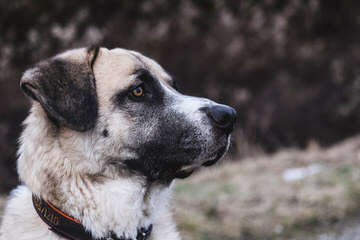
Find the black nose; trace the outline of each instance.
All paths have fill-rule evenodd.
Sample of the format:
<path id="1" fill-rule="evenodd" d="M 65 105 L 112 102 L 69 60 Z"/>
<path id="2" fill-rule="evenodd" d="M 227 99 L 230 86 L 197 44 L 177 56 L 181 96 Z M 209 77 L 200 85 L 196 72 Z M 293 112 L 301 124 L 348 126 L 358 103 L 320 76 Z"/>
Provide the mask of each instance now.
<path id="1" fill-rule="evenodd" d="M 235 123 L 236 119 L 236 111 L 232 108 L 228 106 L 224 105 L 213 105 L 208 108 L 206 112 L 210 119 L 211 119 L 215 126 L 222 130 L 224 133 L 229 134 L 232 132 L 234 123 Z"/>

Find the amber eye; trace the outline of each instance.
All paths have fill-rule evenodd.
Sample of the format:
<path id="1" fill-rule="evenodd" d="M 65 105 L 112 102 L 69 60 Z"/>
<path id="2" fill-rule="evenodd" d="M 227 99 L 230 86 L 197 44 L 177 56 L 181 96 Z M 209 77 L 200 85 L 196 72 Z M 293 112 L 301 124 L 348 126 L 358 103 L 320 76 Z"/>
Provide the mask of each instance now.
<path id="1" fill-rule="evenodd" d="M 140 97 L 144 96 L 144 91 L 142 87 L 140 86 L 136 88 L 132 91 L 132 95 L 136 97 Z"/>

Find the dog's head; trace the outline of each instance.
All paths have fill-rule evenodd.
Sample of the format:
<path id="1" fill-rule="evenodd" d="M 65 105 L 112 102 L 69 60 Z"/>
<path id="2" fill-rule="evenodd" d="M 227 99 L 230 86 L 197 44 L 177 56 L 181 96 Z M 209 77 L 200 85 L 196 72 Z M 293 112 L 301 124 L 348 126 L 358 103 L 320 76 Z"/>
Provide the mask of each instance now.
<path id="1" fill-rule="evenodd" d="M 93 48 L 71 50 L 39 63 L 25 72 L 21 80 L 21 89 L 30 97 L 39 103 L 34 106 L 44 110 L 44 116 L 55 131 L 52 136 L 58 139 L 63 149 L 73 146 L 70 152 L 86 156 L 83 161 L 94 161 L 103 168 L 117 166 L 146 177 L 150 181 L 159 180 L 168 182 L 175 178 L 183 178 L 188 176 L 199 167 L 212 165 L 221 158 L 228 148 L 236 112 L 230 107 L 215 103 L 207 99 L 192 97 L 180 94 L 176 89 L 176 84 L 168 74 L 154 61 L 136 52 L 120 49 Z M 69 140 L 69 137 L 88 140 L 80 141 Z"/>

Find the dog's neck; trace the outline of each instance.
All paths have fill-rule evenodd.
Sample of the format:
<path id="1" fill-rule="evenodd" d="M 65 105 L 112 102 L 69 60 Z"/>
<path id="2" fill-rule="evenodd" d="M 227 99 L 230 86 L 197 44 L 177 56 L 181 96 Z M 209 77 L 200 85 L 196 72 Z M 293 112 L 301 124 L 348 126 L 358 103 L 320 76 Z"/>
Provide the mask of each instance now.
<path id="1" fill-rule="evenodd" d="M 95 238 L 105 237 L 110 231 L 116 233 L 119 237 L 124 236 L 132 239 L 136 238 L 137 228 L 148 226 L 156 221 L 157 215 L 167 208 L 167 200 L 171 189 L 166 185 L 154 183 L 150 184 L 138 176 L 122 176 L 116 166 L 110 166 L 105 168 L 99 164 L 90 163 L 79 159 L 84 157 L 73 149 L 62 146 L 60 141 L 53 137 L 52 134 L 60 134 L 55 130 L 48 127 L 52 125 L 47 123 L 48 119 L 38 116 L 45 113 L 39 108 L 33 107 L 29 116 L 24 122 L 25 128 L 21 138 L 18 163 L 19 174 L 22 181 L 37 195 L 50 202 L 64 212 L 82 222 L 86 229 L 90 229 Z M 25 143 L 33 143 L 37 148 L 26 145 Z M 39 125 L 35 128 L 31 126 L 35 124 Z M 88 157 L 94 157 L 95 153 Z M 74 148 L 78 147 L 75 142 Z M 85 142 L 80 143 L 86 146 Z"/>

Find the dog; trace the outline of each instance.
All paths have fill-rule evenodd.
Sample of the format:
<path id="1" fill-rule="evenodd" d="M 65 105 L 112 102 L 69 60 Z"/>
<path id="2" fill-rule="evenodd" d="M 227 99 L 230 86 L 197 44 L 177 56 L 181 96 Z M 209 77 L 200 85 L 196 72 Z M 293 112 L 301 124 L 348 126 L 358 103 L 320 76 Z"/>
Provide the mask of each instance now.
<path id="1" fill-rule="evenodd" d="M 90 47 L 70 50 L 40 62 L 24 72 L 20 82 L 21 89 L 32 101 L 30 112 L 23 124 L 24 128 L 19 141 L 17 169 L 22 184 L 12 191 L 5 209 L 0 234 L 2 240 L 83 239 L 174 240 L 181 239 L 172 216 L 169 200 L 174 179 L 187 177 L 202 166 L 210 166 L 216 163 L 229 148 L 230 138 L 236 118 L 236 111 L 229 106 L 218 104 L 207 99 L 183 95 L 178 92 L 175 81 L 157 62 L 137 52 L 118 48 L 110 50 L 103 47 Z"/>

